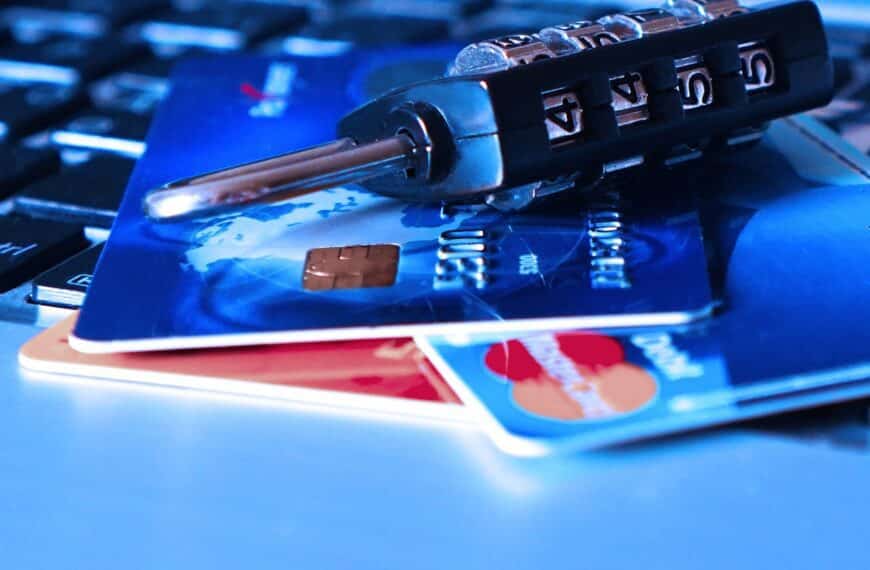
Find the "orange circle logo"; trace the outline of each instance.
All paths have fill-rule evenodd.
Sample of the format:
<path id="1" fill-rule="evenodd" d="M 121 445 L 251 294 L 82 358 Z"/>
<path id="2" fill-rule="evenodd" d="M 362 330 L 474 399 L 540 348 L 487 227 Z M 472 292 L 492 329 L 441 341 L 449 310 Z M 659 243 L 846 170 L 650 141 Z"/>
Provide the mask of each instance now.
<path id="1" fill-rule="evenodd" d="M 485 364 L 488 369 L 512 383 L 512 396 L 518 406 L 528 412 L 544 417 L 563 420 L 606 419 L 636 411 L 654 399 L 658 387 L 655 379 L 644 369 L 625 361 L 625 354 L 621 345 L 611 337 L 594 333 L 567 332 L 539 335 L 517 340 L 512 340 L 491 346 L 485 356 Z"/>

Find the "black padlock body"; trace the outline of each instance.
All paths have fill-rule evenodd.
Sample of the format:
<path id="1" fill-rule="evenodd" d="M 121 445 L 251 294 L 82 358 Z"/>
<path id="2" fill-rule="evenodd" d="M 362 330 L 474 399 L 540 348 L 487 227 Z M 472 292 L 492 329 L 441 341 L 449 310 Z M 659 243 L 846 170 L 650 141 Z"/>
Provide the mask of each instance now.
<path id="1" fill-rule="evenodd" d="M 451 77 L 413 85 L 392 92 L 348 114 L 339 125 L 339 134 L 364 142 L 395 134 L 396 123 L 385 120 L 395 109 L 425 102 L 441 118 L 430 139 L 417 142 L 437 153 L 441 147 L 451 149 L 449 173 L 438 180 L 410 179 L 398 174 L 368 181 L 367 186 L 380 193 L 424 201 L 471 197 L 579 171 L 592 171 L 625 159 L 642 157 L 648 164 L 659 160 L 671 150 L 701 140 L 718 139 L 771 120 L 826 104 L 833 95 L 833 70 L 821 18 L 814 2 L 804 0 L 758 7 L 751 11 L 696 25 L 484 75 Z M 644 93 L 643 108 L 616 109 L 621 105 L 630 107 L 640 90 Z M 703 77 L 693 75 L 694 68 L 703 68 Z"/>

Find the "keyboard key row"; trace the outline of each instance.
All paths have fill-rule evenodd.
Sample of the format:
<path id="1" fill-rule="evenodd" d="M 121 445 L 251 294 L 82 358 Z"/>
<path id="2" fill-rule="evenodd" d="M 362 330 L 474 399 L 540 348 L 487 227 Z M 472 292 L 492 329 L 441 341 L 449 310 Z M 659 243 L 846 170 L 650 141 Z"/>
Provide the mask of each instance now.
<path id="1" fill-rule="evenodd" d="M 0 217 L 0 291 L 5 292 L 23 283 L 88 246 L 81 226 L 45 220 L 30 219 L 14 216 Z"/>
<path id="2" fill-rule="evenodd" d="M 308 12 L 304 8 L 269 4 L 239 4 L 234 3 L 218 6 L 209 6 L 197 10 L 169 12 L 144 21 L 129 28 L 127 33 L 129 38 L 149 45 L 159 54 L 173 54 L 177 49 L 198 48 L 223 51 L 244 49 L 269 36 L 293 32 L 308 19 Z"/>
<path id="3" fill-rule="evenodd" d="M 18 41 L 36 41 L 57 35 L 68 35 L 86 37 L 93 37 L 105 35 L 132 21 L 169 6 L 169 2 L 164 0 L 30 0 L 23 2 L 11 0 L 0 14 L 0 20 L 11 28 Z"/>
<path id="4" fill-rule="evenodd" d="M 131 43 L 112 36 L 93 39 L 61 38 L 33 44 L 14 44 L 0 49 L 0 79 L 13 80 L 29 83 L 50 83 L 70 86 L 83 82 L 87 82 L 147 56 L 148 52 L 144 46 Z"/>

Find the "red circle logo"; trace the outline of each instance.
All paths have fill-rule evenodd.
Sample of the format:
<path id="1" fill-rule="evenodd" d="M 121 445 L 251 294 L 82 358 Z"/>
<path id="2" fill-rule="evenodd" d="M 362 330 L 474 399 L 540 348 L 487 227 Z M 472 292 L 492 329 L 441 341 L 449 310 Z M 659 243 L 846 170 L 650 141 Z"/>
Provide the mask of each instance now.
<path id="1" fill-rule="evenodd" d="M 537 335 L 492 345 L 485 355 L 485 364 L 488 369 L 512 383 L 512 396 L 516 404 L 525 411 L 544 417 L 565 420 L 605 419 L 636 411 L 651 401 L 657 393 L 657 381 L 644 369 L 626 361 L 623 348 L 615 339 L 601 334 L 580 332 L 568 332 Z"/>

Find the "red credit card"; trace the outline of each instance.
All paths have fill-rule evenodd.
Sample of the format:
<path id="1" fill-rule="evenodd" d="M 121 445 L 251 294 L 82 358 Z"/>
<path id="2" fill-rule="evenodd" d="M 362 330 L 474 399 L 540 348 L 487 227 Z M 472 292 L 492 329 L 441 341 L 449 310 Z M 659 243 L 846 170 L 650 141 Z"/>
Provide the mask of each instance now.
<path id="1" fill-rule="evenodd" d="M 20 350 L 19 359 L 24 369 L 56 375 L 106 379 L 315 404 L 466 421 L 465 409 L 458 398 L 410 339 L 385 339 L 240 347 L 142 353 L 86 354 L 71 349 L 67 340 L 77 315 L 73 315 L 29 340 Z"/>

